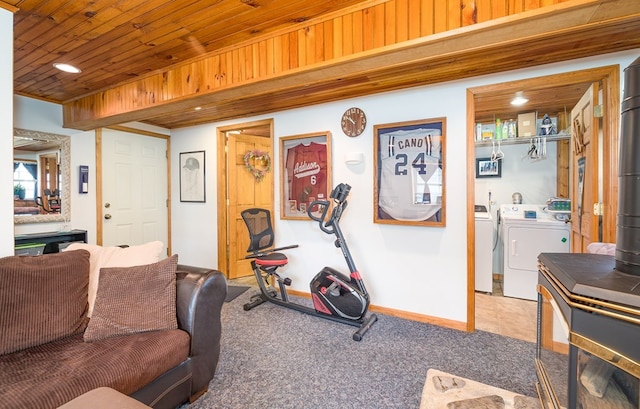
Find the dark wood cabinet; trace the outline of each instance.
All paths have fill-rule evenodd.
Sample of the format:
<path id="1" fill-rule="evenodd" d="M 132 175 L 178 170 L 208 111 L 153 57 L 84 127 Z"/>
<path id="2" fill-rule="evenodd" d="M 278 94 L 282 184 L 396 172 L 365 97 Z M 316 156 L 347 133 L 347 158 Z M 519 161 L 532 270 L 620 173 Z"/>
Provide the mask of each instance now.
<path id="1" fill-rule="evenodd" d="M 17 246 L 34 243 L 38 243 L 45 244 L 43 254 L 50 253 L 59 253 L 60 245 L 71 242 L 87 242 L 87 230 L 74 230 L 62 232 L 47 232 L 39 233 L 21 234 L 15 236 L 15 246 Z"/>

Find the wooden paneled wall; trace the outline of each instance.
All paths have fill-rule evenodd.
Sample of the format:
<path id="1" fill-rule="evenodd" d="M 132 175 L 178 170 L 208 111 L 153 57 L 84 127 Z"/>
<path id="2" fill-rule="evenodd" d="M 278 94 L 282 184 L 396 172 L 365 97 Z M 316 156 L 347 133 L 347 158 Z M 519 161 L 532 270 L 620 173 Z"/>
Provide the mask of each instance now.
<path id="1" fill-rule="evenodd" d="M 564 2 L 570 0 L 389 0 L 367 3 L 367 7 L 359 6 L 346 9 L 337 15 L 327 16 L 322 19 L 302 23 L 294 29 L 270 34 L 254 41 L 238 45 L 159 73 L 154 73 L 126 84 L 65 103 L 64 116 L 65 123 L 74 123 L 136 110 L 196 95 L 283 75 L 297 70 L 304 69 L 408 41 Z"/>

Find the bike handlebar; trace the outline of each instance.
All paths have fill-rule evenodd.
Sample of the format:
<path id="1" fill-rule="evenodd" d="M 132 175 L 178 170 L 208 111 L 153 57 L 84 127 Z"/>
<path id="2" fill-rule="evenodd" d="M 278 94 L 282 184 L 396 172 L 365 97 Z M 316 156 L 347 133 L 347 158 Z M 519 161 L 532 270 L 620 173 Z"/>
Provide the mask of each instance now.
<path id="1" fill-rule="evenodd" d="M 334 234 L 335 230 L 334 226 L 340 219 L 343 211 L 347 204 L 347 200 L 351 186 L 347 184 L 341 183 L 333 189 L 330 196 L 336 204 L 328 220 L 326 220 L 328 210 L 330 206 L 330 202 L 327 200 L 317 200 L 312 202 L 309 206 L 307 212 L 308 216 L 313 220 L 319 222 L 319 226 L 322 231 L 328 234 Z M 312 211 L 316 206 L 320 207 L 320 216 L 315 216 Z"/>
<path id="2" fill-rule="evenodd" d="M 333 228 L 330 229 L 328 226 L 328 222 L 325 223 L 326 215 L 329 208 L 329 201 L 325 200 L 316 200 L 310 204 L 307 212 L 309 217 L 314 221 L 318 222 L 321 230 L 328 234 L 333 234 Z M 320 216 L 315 216 L 312 211 L 316 206 L 320 207 Z"/>

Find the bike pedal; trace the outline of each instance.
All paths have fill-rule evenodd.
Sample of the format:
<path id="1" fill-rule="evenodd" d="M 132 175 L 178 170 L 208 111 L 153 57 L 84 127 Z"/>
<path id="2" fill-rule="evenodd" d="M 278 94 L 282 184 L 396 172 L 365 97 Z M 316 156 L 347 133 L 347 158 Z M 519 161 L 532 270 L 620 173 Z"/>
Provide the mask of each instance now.
<path id="1" fill-rule="evenodd" d="M 289 286 L 291 285 L 292 281 L 290 278 L 285 278 L 283 281 L 284 285 Z"/>

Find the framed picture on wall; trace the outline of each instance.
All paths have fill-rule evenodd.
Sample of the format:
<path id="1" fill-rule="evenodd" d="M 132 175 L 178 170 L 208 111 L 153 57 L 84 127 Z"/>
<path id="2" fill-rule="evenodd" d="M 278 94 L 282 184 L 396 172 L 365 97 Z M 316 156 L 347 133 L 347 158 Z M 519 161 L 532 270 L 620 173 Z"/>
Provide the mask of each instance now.
<path id="1" fill-rule="evenodd" d="M 331 191 L 331 132 L 324 132 L 284 137 L 280 138 L 281 194 L 281 219 L 291 219 L 310 220 L 307 211 L 315 200 L 329 200 L 329 195 Z"/>
<path id="2" fill-rule="evenodd" d="M 374 223 L 445 227 L 445 163 L 446 117 L 437 118 L 378 125 L 374 125 L 374 147 L 375 169 L 374 194 Z"/>
<path id="3" fill-rule="evenodd" d="M 502 160 L 493 160 L 487 157 L 488 158 L 476 158 L 476 178 L 483 178 L 494 177 L 498 178 L 501 177 L 502 165 Z"/>
<path id="4" fill-rule="evenodd" d="M 180 152 L 180 202 L 199 202 L 203 203 L 206 201 L 205 190 L 205 151 Z"/>

